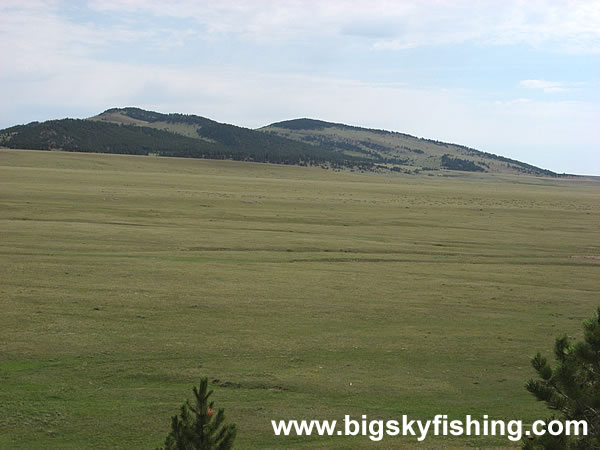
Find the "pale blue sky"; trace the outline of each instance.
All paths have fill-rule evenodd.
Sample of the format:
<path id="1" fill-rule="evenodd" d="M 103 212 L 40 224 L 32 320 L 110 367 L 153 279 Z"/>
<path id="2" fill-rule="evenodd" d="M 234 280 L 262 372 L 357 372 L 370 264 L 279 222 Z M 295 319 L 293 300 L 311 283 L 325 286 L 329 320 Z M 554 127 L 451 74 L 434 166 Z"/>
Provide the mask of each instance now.
<path id="1" fill-rule="evenodd" d="M 561 172 L 600 175 L 600 1 L 588 1 L 281 1 L 109 0 L 72 1 L 2 0 L 0 4 L 0 98 L 0 128 L 20 123 L 66 117 L 88 117 L 114 106 L 137 106 L 158 111 L 192 113 L 241 126 L 256 127 L 280 120 L 307 117 L 391 130 L 467 145 Z"/>

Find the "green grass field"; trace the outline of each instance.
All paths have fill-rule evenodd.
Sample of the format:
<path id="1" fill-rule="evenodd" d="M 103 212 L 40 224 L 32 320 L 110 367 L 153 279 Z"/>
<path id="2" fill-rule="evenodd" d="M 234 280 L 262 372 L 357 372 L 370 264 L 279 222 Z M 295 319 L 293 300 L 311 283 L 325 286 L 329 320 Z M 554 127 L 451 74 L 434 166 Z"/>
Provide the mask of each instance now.
<path id="1" fill-rule="evenodd" d="M 523 387 L 534 374 L 528 359 L 539 350 L 550 356 L 555 336 L 564 333 L 580 338 L 582 321 L 593 314 L 600 301 L 600 184 L 594 181 L 482 176 L 461 177 L 356 175 L 315 169 L 234 162 L 51 152 L 0 150 L 0 309 L 0 448 L 155 448 L 163 443 L 173 416 L 203 375 L 213 380 L 214 400 L 238 426 L 238 447 L 374 447 L 368 437 L 274 437 L 270 419 L 343 419 L 345 414 L 394 419 L 406 414 L 427 420 L 440 412 L 459 419 L 468 414 L 530 421 L 550 415 Z M 451 439 L 429 438 L 425 446 L 511 446 L 505 438 L 464 437 Z M 378 445 L 382 448 L 416 446 L 416 438 L 387 438 Z"/>

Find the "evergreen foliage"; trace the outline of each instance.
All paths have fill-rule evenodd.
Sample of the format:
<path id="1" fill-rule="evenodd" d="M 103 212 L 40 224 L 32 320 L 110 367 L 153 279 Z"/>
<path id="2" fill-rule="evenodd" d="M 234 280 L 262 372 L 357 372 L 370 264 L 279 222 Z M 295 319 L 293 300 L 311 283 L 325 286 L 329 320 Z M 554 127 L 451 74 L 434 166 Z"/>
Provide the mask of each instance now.
<path id="1" fill-rule="evenodd" d="M 477 172 L 484 172 L 485 169 L 471 161 L 459 158 L 454 158 L 447 154 L 444 154 L 441 159 L 442 167 L 447 169 L 454 170 L 468 171 Z"/>
<path id="2" fill-rule="evenodd" d="M 357 127 L 343 124 L 303 118 L 273 123 L 263 128 L 263 131 L 276 134 L 283 130 L 290 130 L 285 133 L 286 137 L 294 139 L 294 132 L 301 131 L 317 131 L 332 128 L 336 128 L 342 131 L 349 130 L 366 132 L 392 136 L 398 136 L 434 145 L 438 147 L 444 147 L 459 154 L 504 162 L 506 166 L 521 173 L 543 176 L 560 176 L 557 173 L 509 158 L 478 150 L 458 144 L 444 142 L 436 140 L 421 138 L 408 134 L 376 129 Z M 478 172 L 483 171 L 478 165 L 469 160 L 458 158 L 447 159 L 451 156 L 446 153 L 446 158 L 442 157 L 442 166 L 447 169 L 452 170 L 474 171 Z M 325 148 L 329 147 L 346 150 L 339 141 L 339 137 L 333 132 L 325 136 L 316 134 L 311 140 L 320 140 L 319 145 Z M 419 154 L 424 154 L 423 150 L 406 146 L 400 146 L 405 150 Z M 308 140 L 306 135 L 301 135 L 301 139 Z M 368 147 L 375 148 L 371 143 Z"/>
<path id="3" fill-rule="evenodd" d="M 566 335 L 556 339 L 554 350 L 556 365 L 552 368 L 545 357 L 538 353 L 531 362 L 538 375 L 538 380 L 529 379 L 525 388 L 540 401 L 545 402 L 548 408 L 559 413 L 564 420 L 586 420 L 588 425 L 588 436 L 568 437 L 564 435 L 554 437 L 547 434 L 525 442 L 523 448 L 528 449 L 596 449 L 600 448 L 600 306 L 595 317 L 584 322 L 584 338 L 582 342 L 572 343 Z"/>
<path id="4" fill-rule="evenodd" d="M 334 167 L 349 167 L 370 168 L 373 163 L 364 158 L 345 155 L 334 151 L 236 126 L 218 123 L 198 116 L 169 115 L 134 109 L 129 117 L 155 121 L 162 120 L 182 121 L 184 119 L 198 126 L 198 139 L 154 128 L 132 125 L 123 125 L 98 121 L 69 119 L 55 120 L 14 127 L 0 131 L 0 144 L 10 148 L 49 150 L 56 149 L 66 151 L 144 155 L 153 154 L 161 156 L 168 156 L 236 160 L 285 164 L 313 165 L 328 164 Z"/>
<path id="5" fill-rule="evenodd" d="M 278 122 L 272 124 L 268 126 L 275 127 L 293 130 L 319 130 L 336 126 L 344 126 L 341 124 L 336 124 L 319 120 L 304 118 L 296 119 Z"/>
<path id="6" fill-rule="evenodd" d="M 224 450 L 231 449 L 237 432 L 236 424 L 224 424 L 224 409 L 214 410 L 214 402 L 209 402 L 209 398 L 214 391 L 208 391 L 208 380 L 205 376 L 201 380 L 199 388 L 193 387 L 195 401 L 193 405 L 188 401 L 182 405 L 179 416 L 173 416 L 171 422 L 171 430 L 165 441 L 165 450 Z"/>
<path id="7" fill-rule="evenodd" d="M 444 147 L 463 155 L 501 161 L 508 169 L 529 174 L 548 176 L 559 176 L 553 172 L 511 159 L 479 151 L 471 148 L 384 130 L 370 129 L 306 118 L 279 122 L 259 130 L 254 130 L 214 121 L 200 116 L 174 113 L 166 114 L 133 107 L 109 109 L 99 116 L 101 120 L 82 120 L 64 119 L 11 127 L 0 131 L 0 145 L 13 148 L 86 152 L 168 156 L 236 160 L 281 164 L 310 165 L 337 168 L 345 167 L 365 171 L 377 169 L 377 164 L 414 165 L 413 159 L 394 156 L 398 147 L 422 156 L 425 151 L 407 146 L 393 147 L 371 141 L 344 137 L 343 131 L 369 132 L 387 136 L 399 136 Z M 479 172 L 485 172 L 485 163 L 455 157 L 446 152 L 441 158 L 441 167 L 446 169 Z M 186 135 L 160 128 L 160 123 L 187 125 L 192 131 Z M 120 116 L 136 120 L 136 125 L 117 123 Z M 335 132 L 323 135 L 318 131 L 334 127 L 342 131 L 341 135 Z M 298 131 L 313 131 L 314 133 L 296 135 Z M 113 116 L 108 121 L 102 120 L 103 115 Z"/>

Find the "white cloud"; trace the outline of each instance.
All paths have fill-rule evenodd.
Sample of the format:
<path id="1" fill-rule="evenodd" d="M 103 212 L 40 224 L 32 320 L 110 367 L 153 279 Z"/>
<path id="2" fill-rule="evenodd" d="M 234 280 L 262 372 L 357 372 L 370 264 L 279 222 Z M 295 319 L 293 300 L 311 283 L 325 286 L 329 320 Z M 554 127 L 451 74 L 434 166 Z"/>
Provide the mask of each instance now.
<path id="1" fill-rule="evenodd" d="M 535 89 L 541 90 L 546 93 L 557 93 L 570 91 L 574 88 L 568 86 L 576 85 L 573 83 L 567 83 L 563 82 L 540 80 L 532 79 L 530 80 L 524 80 L 520 81 L 519 85 L 524 88 Z"/>
<path id="2" fill-rule="evenodd" d="M 518 98 L 516 99 L 504 101 L 500 100 L 493 102 L 494 105 L 507 106 L 529 103 L 533 102 L 534 101 L 528 98 Z"/>
<path id="3" fill-rule="evenodd" d="M 575 53 L 600 53 L 600 3 L 596 0 L 582 0 L 570 2 L 547 0 L 510 0 L 499 2 L 475 2 L 471 0 L 436 1 L 408 0 L 398 2 L 389 0 L 347 1 L 294 0 L 286 2 L 271 0 L 200 2 L 193 0 L 175 0 L 168 2 L 156 0 L 91 0 L 88 5 L 97 10 L 130 13 L 143 12 L 157 16 L 192 19 L 205 26 L 207 33 L 230 33 L 261 41 L 295 39 L 300 41 L 321 36 L 353 36 L 372 40 L 374 48 L 399 50 L 427 45 L 440 45 L 467 42 L 483 44 L 524 44 L 537 47 L 545 45 L 552 50 Z"/>

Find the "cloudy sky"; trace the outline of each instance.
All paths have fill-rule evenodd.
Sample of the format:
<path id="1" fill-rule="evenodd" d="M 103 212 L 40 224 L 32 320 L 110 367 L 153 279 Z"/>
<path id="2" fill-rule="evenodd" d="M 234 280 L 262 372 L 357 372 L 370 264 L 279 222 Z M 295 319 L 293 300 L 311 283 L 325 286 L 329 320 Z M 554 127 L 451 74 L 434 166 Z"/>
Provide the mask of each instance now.
<path id="1" fill-rule="evenodd" d="M 88 117 L 115 106 L 137 106 L 158 111 L 192 113 L 245 127 L 258 127 L 279 120 L 306 117 L 404 132 L 419 136 L 463 144 L 561 172 L 600 175 L 600 1 L 473 0 L 313 1 L 92 0 L 88 1 L 0 0 L 0 129 L 18 123 L 66 117 Z"/>

